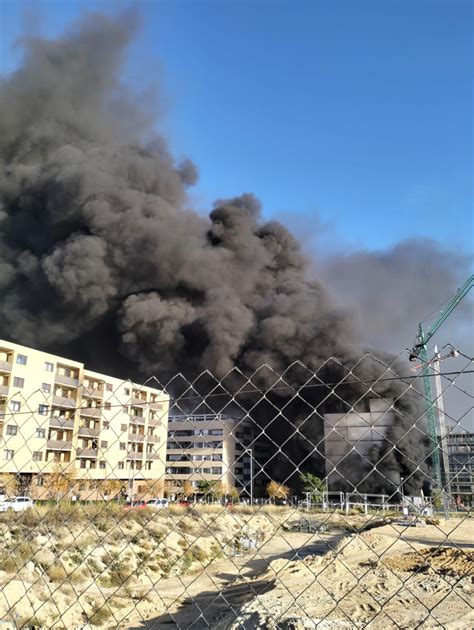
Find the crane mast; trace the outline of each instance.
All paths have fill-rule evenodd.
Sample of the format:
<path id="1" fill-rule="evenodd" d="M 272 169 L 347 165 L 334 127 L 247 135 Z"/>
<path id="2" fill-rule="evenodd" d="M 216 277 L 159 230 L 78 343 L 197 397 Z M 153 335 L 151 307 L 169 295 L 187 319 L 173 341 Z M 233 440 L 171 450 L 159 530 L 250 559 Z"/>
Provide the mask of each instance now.
<path id="1" fill-rule="evenodd" d="M 434 480 L 437 487 L 441 487 L 442 481 L 440 465 L 439 446 L 437 437 L 435 413 L 431 385 L 429 363 L 427 351 L 427 345 L 433 336 L 471 289 L 474 285 L 474 275 L 471 275 L 461 288 L 459 289 L 439 315 L 430 328 L 425 333 L 421 321 L 419 324 L 417 338 L 417 342 L 413 348 L 409 357 L 410 362 L 419 358 L 421 360 L 424 392 L 426 403 L 426 409 L 428 429 L 428 433 L 431 446 L 431 453 L 434 476 Z"/>

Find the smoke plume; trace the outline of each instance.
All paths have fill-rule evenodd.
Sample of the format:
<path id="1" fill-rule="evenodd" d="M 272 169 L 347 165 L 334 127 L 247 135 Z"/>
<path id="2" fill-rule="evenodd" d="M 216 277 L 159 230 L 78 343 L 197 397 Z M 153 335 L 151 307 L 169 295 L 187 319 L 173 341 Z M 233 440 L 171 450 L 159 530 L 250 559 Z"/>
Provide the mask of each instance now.
<path id="1" fill-rule="evenodd" d="M 315 370 L 330 355 L 349 365 L 357 358 L 356 327 L 348 311 L 337 307 L 323 284 L 312 277 L 311 266 L 294 236 L 279 222 L 262 222 L 260 203 L 252 194 L 217 201 L 207 219 L 190 209 L 187 189 L 197 180 L 197 170 L 190 160 L 175 161 L 165 139 L 155 133 L 156 121 L 119 79 L 127 47 L 137 28 L 136 20 L 128 14 L 112 19 L 97 15 L 86 16 L 67 36 L 53 41 L 31 37 L 24 38 L 24 61 L 20 68 L 2 82 L 0 108 L 0 188 L 3 200 L 0 215 L 0 335 L 32 346 L 87 360 L 93 368 L 123 375 L 123 363 L 109 366 L 116 349 L 144 375 L 156 374 L 164 379 L 178 372 L 193 376 L 205 369 L 222 378 L 234 366 L 249 374 L 265 363 L 280 373 L 296 360 Z M 425 459 L 419 434 L 404 441 L 415 463 Z M 341 369 L 332 369 L 327 378 L 342 375 Z M 306 395 L 313 406 L 317 395 Z M 295 407 L 293 421 L 300 417 Z M 380 395 L 393 394 L 386 388 Z"/>

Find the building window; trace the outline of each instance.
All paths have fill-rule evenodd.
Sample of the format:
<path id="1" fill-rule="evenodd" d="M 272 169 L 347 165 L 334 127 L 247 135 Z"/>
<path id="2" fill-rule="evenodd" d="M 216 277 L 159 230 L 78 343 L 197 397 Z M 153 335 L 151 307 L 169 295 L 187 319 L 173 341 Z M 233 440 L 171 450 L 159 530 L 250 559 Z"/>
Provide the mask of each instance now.
<path id="1" fill-rule="evenodd" d="M 119 462 L 118 465 L 118 469 L 123 470 L 124 468 L 124 462 Z"/>
<path id="2" fill-rule="evenodd" d="M 44 367 L 45 371 L 49 372 L 53 372 L 54 370 L 54 364 L 49 362 L 45 362 L 44 365 Z"/>
<path id="3" fill-rule="evenodd" d="M 80 467 L 81 469 L 85 469 L 86 467 L 86 461 L 85 459 L 81 459 L 80 463 Z"/>
<path id="4" fill-rule="evenodd" d="M 35 461 L 42 461 L 42 452 L 38 451 L 40 452 L 33 452 L 32 455 L 32 460 Z"/>
<path id="5" fill-rule="evenodd" d="M 17 435 L 18 427 L 15 425 L 7 425 L 6 430 L 6 435 L 10 436 L 14 436 Z"/>
<path id="6" fill-rule="evenodd" d="M 120 443 L 120 450 L 126 450 L 126 443 Z"/>
<path id="7" fill-rule="evenodd" d="M 104 409 L 107 410 L 111 410 L 111 403 L 109 402 L 105 402 L 104 405 Z"/>
<path id="8" fill-rule="evenodd" d="M 24 384 L 24 378 L 16 377 L 14 377 L 13 382 L 14 387 L 23 388 Z"/>
<path id="9" fill-rule="evenodd" d="M 129 388 L 125 388 L 124 391 L 125 396 L 129 396 L 130 394 L 130 390 Z"/>
<path id="10" fill-rule="evenodd" d="M 36 477 L 36 486 L 44 486 L 45 481 L 43 476 L 40 476 Z"/>
<path id="11" fill-rule="evenodd" d="M 19 412 L 21 408 L 21 403 L 18 401 L 11 401 L 10 403 L 10 407 L 11 411 L 15 412 Z"/>
<path id="12" fill-rule="evenodd" d="M 105 469 L 106 467 L 106 462 L 104 461 L 100 461 L 99 464 L 99 468 L 101 469 Z"/>
<path id="13" fill-rule="evenodd" d="M 26 365 L 27 363 L 27 357 L 26 355 L 18 354 L 16 359 L 16 363 L 22 365 Z"/>
<path id="14" fill-rule="evenodd" d="M 146 464 L 146 470 L 151 470 L 152 466 L 152 462 L 151 461 L 147 461 Z"/>
<path id="15" fill-rule="evenodd" d="M 5 460 L 9 460 L 13 459 L 14 454 L 14 450 L 6 449 L 3 452 L 3 459 Z"/>
<path id="16" fill-rule="evenodd" d="M 113 391 L 113 385 L 111 383 L 107 383 L 106 386 L 106 391 Z"/>
<path id="17" fill-rule="evenodd" d="M 47 415 L 49 407 L 47 406 L 49 405 L 40 404 L 38 408 L 38 414 L 41 415 Z"/>
<path id="18" fill-rule="evenodd" d="M 121 424 L 121 431 L 123 432 L 127 431 L 128 427 L 128 425 L 126 424 Z"/>
<path id="19" fill-rule="evenodd" d="M 43 392 L 48 394 L 51 393 L 51 385 L 48 383 L 42 383 L 41 389 Z"/>
<path id="20" fill-rule="evenodd" d="M 212 470 L 212 474 L 222 474 L 222 468 L 218 467 L 213 467 Z"/>
<path id="21" fill-rule="evenodd" d="M 108 442 L 106 441 L 101 441 L 100 446 L 102 449 L 106 449 L 108 446 Z"/>
<path id="22" fill-rule="evenodd" d="M 106 430 L 110 428 L 110 422 L 108 421 L 104 421 L 103 424 L 103 429 Z"/>
<path id="23" fill-rule="evenodd" d="M 41 428 L 36 428 L 36 435 L 34 435 L 38 438 L 44 438 L 46 437 L 46 433 L 45 429 Z"/>

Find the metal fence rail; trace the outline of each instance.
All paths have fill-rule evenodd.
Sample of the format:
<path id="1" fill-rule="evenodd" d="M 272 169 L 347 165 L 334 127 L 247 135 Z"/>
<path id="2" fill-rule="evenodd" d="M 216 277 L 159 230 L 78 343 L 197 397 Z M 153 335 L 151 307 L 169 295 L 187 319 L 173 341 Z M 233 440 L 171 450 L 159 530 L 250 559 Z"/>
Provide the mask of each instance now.
<path id="1" fill-rule="evenodd" d="M 435 402 L 426 401 L 419 371 L 411 371 L 407 352 L 387 363 L 369 353 L 348 363 L 333 357 L 310 367 L 297 362 L 280 374 L 266 364 L 249 376 L 236 369 L 220 377 L 206 372 L 191 380 L 180 373 L 165 384 L 152 376 L 140 386 L 130 382 L 83 384 L 63 374 L 48 388 L 15 387 L 6 374 L 0 393 L 0 628 L 88 628 L 463 628 L 474 627 L 473 584 L 474 575 L 472 510 L 474 483 L 472 358 L 462 353 L 437 375 Z M 427 406 L 442 410 L 447 433 L 434 444 L 427 433 Z M 432 461 L 439 459 L 441 484 L 436 484 Z"/>

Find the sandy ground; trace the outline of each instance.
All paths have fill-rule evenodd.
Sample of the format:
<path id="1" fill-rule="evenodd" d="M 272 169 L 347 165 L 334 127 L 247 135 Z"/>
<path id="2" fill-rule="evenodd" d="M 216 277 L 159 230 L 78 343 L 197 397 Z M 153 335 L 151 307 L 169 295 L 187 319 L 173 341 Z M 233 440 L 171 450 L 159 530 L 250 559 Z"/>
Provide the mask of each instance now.
<path id="1" fill-rule="evenodd" d="M 131 521 L 104 533 L 61 531 L 44 544 L 36 537 L 38 549 L 17 575 L 0 571 L 0 614 L 6 606 L 22 620 L 35 613 L 44 628 L 107 628 L 132 630 L 182 628 L 226 630 L 286 628 L 296 630 L 307 628 L 447 628 L 451 630 L 473 628 L 473 579 L 474 519 L 453 520 L 419 528 L 389 524 L 361 533 L 349 534 L 341 528 L 342 522 L 357 529 L 368 519 L 356 515 L 350 518 L 332 515 L 331 531 L 313 534 L 286 532 L 278 528 L 282 523 L 302 515 L 276 512 L 249 516 L 226 514 L 161 514 L 145 525 Z M 136 576 L 123 587 L 104 586 L 97 576 L 75 584 L 72 579 L 57 583 L 39 570 L 37 559 L 44 565 L 44 554 L 55 552 L 53 559 L 69 567 L 81 548 L 80 563 L 73 566 L 82 571 L 92 558 L 105 576 L 109 576 L 113 563 L 103 555 L 123 559 L 123 565 Z M 256 549 L 239 556 L 211 561 L 210 555 L 217 541 L 226 542 L 249 528 L 265 534 Z M 185 568 L 183 550 L 195 548 L 203 555 L 203 562 L 196 559 Z M 103 605 L 110 606 L 109 615 L 100 616 Z M 98 616 L 91 622 L 91 613 L 98 609 Z M 170 561 L 173 571 L 166 569 L 166 559 Z M 5 530 L 4 538 L 15 533 Z"/>
<path id="2" fill-rule="evenodd" d="M 388 525 L 360 534 L 345 536 L 334 534 L 287 534 L 283 537 L 276 536 L 251 557 L 243 557 L 231 562 L 218 563 L 204 575 L 188 576 L 179 584 L 174 580 L 167 580 L 159 589 L 168 610 L 167 614 L 136 624 L 125 626 L 130 629 L 209 628 L 220 630 L 288 628 L 294 630 L 310 628 L 385 628 L 448 628 L 452 630 L 465 630 L 474 627 L 473 598 L 474 563 L 474 524 L 472 520 L 451 521 L 421 528 Z M 305 558 L 295 560 L 295 549 Z"/>

